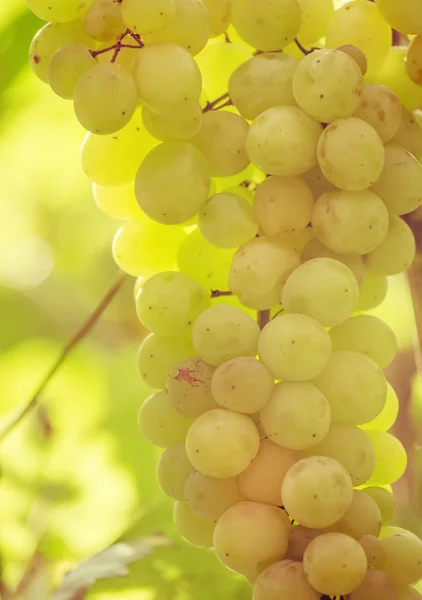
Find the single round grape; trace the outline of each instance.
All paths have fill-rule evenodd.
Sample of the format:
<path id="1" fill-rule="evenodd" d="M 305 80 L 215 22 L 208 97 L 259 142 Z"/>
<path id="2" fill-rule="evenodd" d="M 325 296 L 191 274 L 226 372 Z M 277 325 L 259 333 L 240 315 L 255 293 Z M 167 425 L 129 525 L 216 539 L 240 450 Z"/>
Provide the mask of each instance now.
<path id="1" fill-rule="evenodd" d="M 188 111 L 184 110 L 172 116 L 161 115 L 153 112 L 144 106 L 142 109 L 142 120 L 147 131 L 155 138 L 161 141 L 190 141 L 198 132 L 202 123 L 202 113 L 199 102 Z"/>
<path id="2" fill-rule="evenodd" d="M 53 91 L 59 96 L 66 99 L 73 99 L 74 90 L 79 77 L 86 71 L 96 65 L 96 60 L 91 54 L 89 48 L 85 44 L 78 42 L 73 42 L 63 46 L 53 54 L 48 67 L 48 81 Z"/>
<path id="3" fill-rule="evenodd" d="M 343 533 L 350 536 L 359 541 L 361 537 L 365 535 L 378 536 L 381 529 L 382 519 L 380 510 L 376 502 L 370 496 L 359 490 L 354 490 L 352 503 L 342 518 L 337 522 L 328 528 L 328 531 Z"/>
<path id="4" fill-rule="evenodd" d="M 388 289 L 388 281 L 386 276 L 375 273 L 366 268 L 361 286 L 358 303 L 357 310 L 369 310 L 378 306 L 385 299 Z"/>
<path id="5" fill-rule="evenodd" d="M 371 477 L 367 483 L 373 486 L 390 484 L 399 480 L 405 472 L 407 465 L 407 457 L 405 449 L 399 440 L 390 433 L 378 431 L 366 431 L 366 433 L 371 440 L 375 450 L 376 461 L 374 470 Z"/>
<path id="6" fill-rule="evenodd" d="M 325 192 L 333 191 L 337 189 L 325 176 L 322 172 L 320 167 L 317 165 L 302 175 L 303 178 L 306 182 L 310 188 L 312 192 L 315 199 Z"/>
<path id="7" fill-rule="evenodd" d="M 167 376 L 175 364 L 184 359 L 195 354 L 191 342 L 182 338 L 172 337 L 160 337 L 150 333 L 141 344 L 138 353 L 138 366 L 139 372 L 144 382 L 150 387 L 154 389 L 164 389 L 166 385 Z"/>
<path id="8" fill-rule="evenodd" d="M 382 85 L 374 83 L 367 83 L 363 85 L 360 101 L 360 105 L 354 115 L 370 124 L 377 132 L 384 143 L 390 141 L 396 134 L 400 126 L 402 118 L 402 111 L 399 99 L 393 92 L 386 87 Z"/>
<path id="9" fill-rule="evenodd" d="M 311 587 L 307 580 L 301 563 L 288 560 L 282 560 L 271 565 L 261 572 L 255 582 L 253 592 L 253 600 L 288 600 L 295 598 L 302 600 L 320 600 L 320 596 L 316 590 Z"/>
<path id="10" fill-rule="evenodd" d="M 236 477 L 221 479 L 208 477 L 195 470 L 188 475 L 184 488 L 184 494 L 186 501 L 196 513 L 203 517 L 216 522 L 226 510 L 235 504 L 244 500 L 244 498 L 240 490 L 238 482 Z"/>
<path id="11" fill-rule="evenodd" d="M 399 410 L 399 401 L 396 393 L 391 384 L 387 381 L 387 398 L 383 410 L 373 420 L 366 424 L 359 426 L 365 430 L 369 430 L 388 431 L 394 424 L 397 418 Z"/>
<path id="12" fill-rule="evenodd" d="M 177 411 L 187 416 L 196 418 L 202 414 L 219 407 L 211 394 L 211 382 L 215 369 L 197 357 L 189 357 L 177 363 L 171 370 L 168 376 L 166 389 L 171 403 Z"/>
<path id="13" fill-rule="evenodd" d="M 175 4 L 174 0 L 122 0 L 121 5 L 121 13 L 125 25 L 134 32 L 142 35 L 155 32 L 161 29 L 167 25 L 174 19 L 176 12 Z"/>
<path id="14" fill-rule="evenodd" d="M 378 247 L 366 256 L 366 264 L 371 270 L 380 275 L 395 275 L 407 270 L 411 265 L 414 259 L 416 252 L 416 246 L 414 234 L 408 225 L 399 217 L 394 215 L 390 215 L 389 226 L 387 233 L 384 239 Z"/>
<path id="15" fill-rule="evenodd" d="M 104 42 L 113 41 L 124 31 L 125 27 L 122 17 L 121 4 L 117 3 L 113 0 L 96 0 L 89 9 L 84 18 L 84 24 L 86 32 L 95 40 Z"/>
<path id="16" fill-rule="evenodd" d="M 422 34 L 422 15 L 420 11 L 420 3 L 416 0 L 404 0 L 399 5 L 393 0 L 376 0 L 376 5 L 384 18 L 393 28 L 403 33 L 418 34 Z"/>
<path id="17" fill-rule="evenodd" d="M 361 256 L 350 256 L 337 253 L 323 245 L 318 239 L 313 237 L 307 242 L 302 251 L 301 258 L 303 263 L 316 258 L 330 258 L 345 264 L 354 274 L 359 285 L 362 286 L 365 275 L 364 263 Z"/>
<path id="18" fill-rule="evenodd" d="M 396 504 L 394 496 L 390 491 L 381 487 L 371 486 L 363 489 L 363 492 L 370 496 L 377 504 L 380 510 L 383 525 L 387 525 L 393 520 L 395 513 L 396 508 Z"/>
<path id="19" fill-rule="evenodd" d="M 366 57 L 362 50 L 356 46 L 352 44 L 346 44 L 338 47 L 337 49 L 349 55 L 356 63 L 364 76 L 367 72 L 368 68 L 368 62 Z"/>
<path id="20" fill-rule="evenodd" d="M 143 217 L 136 199 L 133 187 L 133 181 L 125 184 L 111 187 L 100 185 L 94 183 L 92 189 L 94 199 L 96 204 L 101 211 L 109 217 L 113 219 L 127 221 L 139 217 Z"/>
<path id="21" fill-rule="evenodd" d="M 174 408 L 165 391 L 160 391 L 147 398 L 142 404 L 138 414 L 138 424 L 142 433 L 150 442 L 159 447 L 166 448 L 184 442 L 189 428 L 192 423 L 192 420 L 183 415 Z"/>
<path id="22" fill-rule="evenodd" d="M 362 582 L 350 595 L 350 600 L 398 600 L 393 582 L 384 571 L 371 569 L 372 570 L 368 570 Z"/>
<path id="23" fill-rule="evenodd" d="M 384 561 L 384 552 L 382 547 L 381 542 L 378 538 L 372 535 L 368 534 L 364 535 L 358 540 L 360 544 L 365 552 L 367 558 L 368 564 L 368 569 L 381 569 Z"/>
<path id="24" fill-rule="evenodd" d="M 30 9 L 36 16 L 45 21 L 50 21 L 54 23 L 65 23 L 76 20 L 83 16 L 88 9 L 92 1 L 93 0 L 81 0 L 77 2 L 74 0 L 27 0 L 27 3 Z"/>
<path id="25" fill-rule="evenodd" d="M 420 580 L 422 576 L 422 541 L 415 535 L 407 535 L 397 534 L 384 538 L 381 542 L 385 555 L 385 561 L 383 567 L 383 571 L 389 575 L 395 585 L 410 585 L 414 584 Z"/>
<path id="26" fill-rule="evenodd" d="M 213 546 L 213 536 L 215 527 L 215 523 L 198 515 L 186 502 L 177 501 L 174 506 L 173 518 L 176 529 L 183 538 L 191 544 L 195 546 L 208 548 Z"/>
<path id="27" fill-rule="evenodd" d="M 225 32 L 229 25 L 231 20 L 230 10 L 231 6 L 231 0 L 203 0 L 209 14 L 211 27 L 211 36 L 217 36 Z"/>
<path id="28" fill-rule="evenodd" d="M 301 525 L 294 525 L 289 542 L 289 548 L 284 558 L 302 562 L 305 551 L 312 540 L 321 535 L 322 531 L 319 529 L 313 529 L 305 527 Z"/>
<path id="29" fill-rule="evenodd" d="M 422 129 L 416 117 L 416 114 L 406 109 L 402 105 L 402 117 L 400 126 L 395 136 L 391 141 L 391 143 L 402 147 L 412 153 L 418 160 L 422 158 Z"/>
<path id="30" fill-rule="evenodd" d="M 160 457 L 157 464 L 157 477 L 161 490 L 169 497 L 180 501 L 184 501 L 185 497 L 184 491 L 186 482 L 192 470 L 192 466 L 188 459 L 185 448 L 185 444 L 181 443 L 167 448 Z"/>
<path id="31" fill-rule="evenodd" d="M 303 45 L 310 46 L 318 41 L 325 36 L 330 22 L 334 14 L 333 0 L 298 0 L 301 10 L 301 25 L 297 37 Z"/>

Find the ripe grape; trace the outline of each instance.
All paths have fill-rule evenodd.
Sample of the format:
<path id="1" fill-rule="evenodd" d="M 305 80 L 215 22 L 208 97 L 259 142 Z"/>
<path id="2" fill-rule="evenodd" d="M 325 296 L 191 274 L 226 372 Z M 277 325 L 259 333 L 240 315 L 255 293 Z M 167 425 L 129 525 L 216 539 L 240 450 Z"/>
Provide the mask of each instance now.
<path id="1" fill-rule="evenodd" d="M 184 488 L 184 496 L 188 504 L 201 516 L 216 522 L 226 510 L 235 504 L 244 500 L 236 477 L 221 479 L 208 477 L 195 470 L 188 475 Z"/>
<path id="2" fill-rule="evenodd" d="M 223 39 L 219 38 L 218 42 L 210 43 L 201 51 L 196 60 L 201 72 L 203 80 L 203 97 L 210 101 L 222 97 L 226 98 L 230 79 L 233 73 L 244 63 L 252 58 L 251 49 L 242 44 L 234 43 L 228 43 Z M 224 104 L 222 100 L 217 104 Z"/>
<path id="3" fill-rule="evenodd" d="M 213 547 L 213 537 L 215 526 L 214 522 L 199 515 L 185 502 L 177 501 L 174 506 L 173 517 L 176 529 L 183 538 L 193 545 L 199 547 Z"/>
<path id="4" fill-rule="evenodd" d="M 184 442 L 192 420 L 183 415 L 174 408 L 165 391 L 160 391 L 147 398 L 142 404 L 138 414 L 138 424 L 142 433 L 150 442 L 159 447 L 166 448 Z"/>
<path id="5" fill-rule="evenodd" d="M 393 583 L 386 573 L 380 570 L 368 570 L 362 582 L 350 595 L 350 600 L 397 600 L 396 591 Z"/>
<path id="6" fill-rule="evenodd" d="M 142 214 L 134 193 L 133 181 L 125 184 L 111 187 L 100 185 L 94 183 L 92 189 L 94 199 L 96 204 L 101 211 L 109 217 L 113 219 L 127 221 L 138 217 L 142 218 Z"/>
<path id="7" fill-rule="evenodd" d="M 384 561 L 384 552 L 380 540 L 376 537 L 372 535 L 364 535 L 358 540 L 360 544 L 365 552 L 367 558 L 368 564 L 368 569 L 381 569 Z"/>
<path id="8" fill-rule="evenodd" d="M 312 540 L 321 535 L 322 531 L 319 529 L 313 529 L 305 527 L 301 525 L 294 525 L 289 541 L 289 546 L 285 558 L 302 562 L 303 560 L 303 556 L 308 546 Z"/>
<path id="9" fill-rule="evenodd" d="M 365 271 L 362 257 L 358 256 L 350 256 L 337 253 L 323 245 L 317 238 L 312 237 L 303 248 L 301 256 L 302 262 L 306 262 L 315 258 L 330 258 L 345 264 L 354 274 L 361 289 L 362 287 L 365 276 Z"/>
<path id="10" fill-rule="evenodd" d="M 202 123 L 202 113 L 199 102 L 188 111 L 184 110 L 176 114 L 169 116 L 158 114 L 150 110 L 144 106 L 142 109 L 142 120 L 147 131 L 158 140 L 163 141 L 190 141 L 198 132 Z"/>
<path id="11" fill-rule="evenodd" d="M 282 560 L 271 565 L 261 572 L 254 584 L 253 595 L 253 600 L 288 600 L 295 598 L 302 600 L 320 600 L 320 595 L 308 582 L 301 563 L 288 560 Z"/>
<path id="12" fill-rule="evenodd" d="M 411 265 L 414 259 L 416 251 L 415 239 L 412 231 L 408 225 L 401 219 L 398 216 L 390 215 L 389 226 L 387 233 L 384 239 L 378 247 L 366 256 L 366 264 L 371 270 L 380 275 L 394 275 L 402 272 L 408 269 Z"/>
<path id="13" fill-rule="evenodd" d="M 122 17 L 121 4 L 117 3 L 113 0 L 96 0 L 89 9 L 85 16 L 84 23 L 85 29 L 89 36 L 96 40 L 104 42 L 113 41 L 122 33 L 125 27 Z"/>
<path id="14" fill-rule="evenodd" d="M 168 496 L 176 500 L 185 501 L 185 495 L 184 491 L 186 482 L 193 468 L 187 456 L 184 443 L 179 444 L 172 446 L 166 449 L 160 457 L 157 464 L 157 477 L 161 490 Z"/>
<path id="15" fill-rule="evenodd" d="M 380 540 L 385 554 L 385 559 L 383 567 L 383 571 L 389 575 L 395 585 L 411 585 L 419 581 L 422 576 L 422 541 L 415 535 L 406 535 L 398 533 Z"/>
<path id="16" fill-rule="evenodd" d="M 134 32 L 143 35 L 143 34 L 152 33 L 161 29 L 170 23 L 174 19 L 176 12 L 175 4 L 174 0 L 122 0 L 121 5 L 121 11 L 123 20 L 126 26 Z"/>
<path id="17" fill-rule="evenodd" d="M 354 60 L 360 69 L 363 75 L 367 74 L 368 66 L 368 62 L 366 57 L 362 50 L 356 46 L 351 44 L 346 44 L 338 47 L 338 49 L 347 54 Z"/>
<path id="18" fill-rule="evenodd" d="M 168 397 L 171 403 L 177 411 L 187 416 L 195 418 L 208 411 L 218 407 L 211 392 L 211 382 L 215 369 L 197 357 L 189 357 L 177 363 L 171 370 L 167 379 L 167 387 Z"/>
<path id="19" fill-rule="evenodd" d="M 54 23 L 66 23 L 80 18 L 87 10 L 93 0 L 78 0 L 78 3 L 73 0 L 26 0 L 30 9 L 36 16 L 45 21 L 50 21 Z"/>
<path id="20" fill-rule="evenodd" d="M 91 54 L 89 48 L 85 44 L 78 42 L 73 42 L 63 46 L 54 53 L 48 65 L 48 81 L 53 91 L 58 95 L 66 99 L 73 99 L 74 90 L 79 77 L 86 71 L 96 65 L 96 60 Z"/>
<path id="21" fill-rule="evenodd" d="M 375 0 L 377 6 L 385 20 L 395 29 L 404 33 L 422 34 L 422 15 L 420 11 L 420 4 L 418 0 L 404 0 L 398 4 L 395 0 Z"/>
<path id="22" fill-rule="evenodd" d="M 384 143 L 390 141 L 398 132 L 402 119 L 402 109 L 398 97 L 390 90 L 386 87 L 382 85 L 374 83 L 367 83 L 363 85 L 360 101 L 360 105 L 354 115 L 370 124 L 377 132 Z"/>
<path id="23" fill-rule="evenodd" d="M 307 46 L 315 43 L 325 36 L 330 22 L 333 17 L 334 11 L 333 0 L 298 0 L 301 10 L 301 25 L 297 37 L 303 45 Z"/>
<path id="24" fill-rule="evenodd" d="M 399 440 L 389 433 L 380 431 L 366 431 L 375 449 L 376 462 L 374 470 L 370 478 L 367 483 L 371 485 L 384 485 L 393 483 L 400 479 L 406 470 L 407 462 L 407 457 L 405 449 Z"/>
<path id="25" fill-rule="evenodd" d="M 368 535 L 377 537 L 380 532 L 382 519 L 380 510 L 376 502 L 368 495 L 363 492 L 365 491 L 354 490 L 352 502 L 345 514 L 340 520 L 328 528 L 327 531 L 344 533 L 360 541 L 362 536 Z"/>
<path id="26" fill-rule="evenodd" d="M 174 337 L 161 337 L 154 334 L 151 334 L 144 339 L 139 348 L 138 355 L 138 368 L 143 381 L 150 387 L 154 389 L 165 389 L 168 374 L 175 364 L 187 357 L 194 355 L 194 350 L 190 341 L 182 338 Z"/>
<path id="27" fill-rule="evenodd" d="M 203 0 L 209 14 L 211 27 L 211 36 L 218 36 L 226 30 L 230 23 L 231 17 L 230 12 L 231 4 L 231 0 Z"/>
<path id="28" fill-rule="evenodd" d="M 378 306 L 385 299 L 388 289 L 388 281 L 386 276 L 375 273 L 366 268 L 360 290 L 357 310 L 369 310 Z"/>
<path id="29" fill-rule="evenodd" d="M 400 126 L 395 136 L 391 141 L 392 144 L 400 146 L 412 153 L 416 158 L 421 159 L 422 157 L 422 129 L 414 113 L 406 109 L 402 105 L 402 117 Z"/>
<path id="30" fill-rule="evenodd" d="M 387 525 L 393 520 L 395 513 L 396 505 L 394 497 L 392 493 L 388 490 L 384 488 L 380 487 L 370 486 L 371 487 L 366 487 L 362 490 L 372 498 L 377 504 L 380 510 L 382 519 L 382 524 Z"/>

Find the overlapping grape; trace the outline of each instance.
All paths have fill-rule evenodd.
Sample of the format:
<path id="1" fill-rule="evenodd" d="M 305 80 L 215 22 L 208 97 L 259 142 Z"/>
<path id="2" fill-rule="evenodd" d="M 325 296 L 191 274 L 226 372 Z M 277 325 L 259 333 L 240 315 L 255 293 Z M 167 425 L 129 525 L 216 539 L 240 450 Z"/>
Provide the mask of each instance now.
<path id="1" fill-rule="evenodd" d="M 138 353 L 139 373 L 152 392 L 139 411 L 139 427 L 148 440 L 164 449 L 156 472 L 163 492 L 175 500 L 174 519 L 179 533 L 195 546 L 212 547 L 223 564 L 246 577 L 254 588 L 254 600 L 313 600 L 346 596 L 352 600 L 409 600 L 420 597 L 411 586 L 422 578 L 422 541 L 409 532 L 388 526 L 394 514 L 394 499 L 388 487 L 405 473 L 407 453 L 390 431 L 398 413 L 398 400 L 382 371 L 395 357 L 397 341 L 387 324 L 362 312 L 380 305 L 387 292 L 387 277 L 407 270 L 415 255 L 415 239 L 405 217 L 422 206 L 422 137 L 421 116 L 413 111 L 422 105 L 422 10 L 419 0 L 353 0 L 334 11 L 332 0 L 83 0 L 27 0 L 32 11 L 49 22 L 36 35 L 29 51 L 33 72 L 61 97 L 73 100 L 77 119 L 88 131 L 82 150 L 82 166 L 93 183 L 95 202 L 109 217 L 124 221 L 113 241 L 113 256 L 120 269 L 136 277 L 136 313 L 149 332 Z M 392 47 L 392 27 L 402 34 L 415 34 L 409 46 Z"/>

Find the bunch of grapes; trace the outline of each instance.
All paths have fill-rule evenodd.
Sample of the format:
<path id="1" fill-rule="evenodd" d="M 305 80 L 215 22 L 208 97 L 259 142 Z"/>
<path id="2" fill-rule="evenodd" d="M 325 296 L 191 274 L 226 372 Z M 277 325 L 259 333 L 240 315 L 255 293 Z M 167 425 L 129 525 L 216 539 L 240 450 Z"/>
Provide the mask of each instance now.
<path id="1" fill-rule="evenodd" d="M 410 532 L 389 525 L 395 512 L 391 487 L 406 471 L 406 451 L 389 431 L 398 415 L 398 400 L 383 371 L 396 355 L 395 335 L 383 321 L 363 312 L 379 305 L 387 293 L 387 278 L 409 268 L 415 255 L 415 238 L 407 221 L 422 205 L 422 117 L 416 109 L 422 105 L 422 8 L 420 0 L 354 0 L 335 10 L 330 0 L 27 0 L 32 11 L 49 22 L 36 35 L 29 50 L 32 69 L 57 95 L 73 100 L 76 117 L 88 131 L 82 147 L 82 166 L 93 183 L 95 202 L 110 217 L 124 221 L 113 241 L 113 257 L 121 269 L 137 278 L 135 289 L 137 315 L 149 332 L 138 353 L 140 376 L 154 392 L 139 409 L 139 428 L 151 442 L 164 449 L 156 470 L 163 492 L 175 500 L 174 521 L 181 536 L 198 547 L 212 547 L 223 564 L 246 577 L 253 587 L 254 600 L 314 600 L 343 597 L 352 600 L 412 600 L 422 597 L 411 587 L 422 578 L 422 541 Z"/>

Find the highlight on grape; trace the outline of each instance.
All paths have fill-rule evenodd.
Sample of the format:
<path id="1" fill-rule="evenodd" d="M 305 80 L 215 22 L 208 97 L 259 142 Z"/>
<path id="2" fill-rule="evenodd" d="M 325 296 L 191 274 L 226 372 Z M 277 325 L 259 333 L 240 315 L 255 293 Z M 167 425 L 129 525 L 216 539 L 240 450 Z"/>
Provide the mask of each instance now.
<path id="1" fill-rule="evenodd" d="M 410 532 L 389 526 L 396 506 L 390 486 L 406 472 L 406 451 L 390 431 L 398 412 L 397 396 L 383 373 L 396 355 L 396 336 L 382 320 L 364 313 L 380 304 L 388 292 L 388 277 L 408 270 L 416 254 L 416 241 L 410 225 L 422 199 L 422 0 L 352 0 L 347 3 L 324 0 L 27 0 L 30 9 L 47 23 L 37 32 L 29 50 L 33 73 L 74 106 L 76 118 L 87 132 L 81 151 L 82 166 L 93 185 L 94 202 L 111 218 L 120 221 L 112 246 L 113 258 L 121 270 L 136 278 L 136 311 L 149 333 L 138 352 L 139 375 L 152 390 L 138 412 L 141 434 L 163 450 L 156 472 L 163 493 L 174 499 L 174 521 L 179 534 L 194 546 L 212 548 L 223 564 L 249 580 L 255 600 L 414 600 L 422 597 L 413 587 L 422 577 L 422 541 Z"/>

